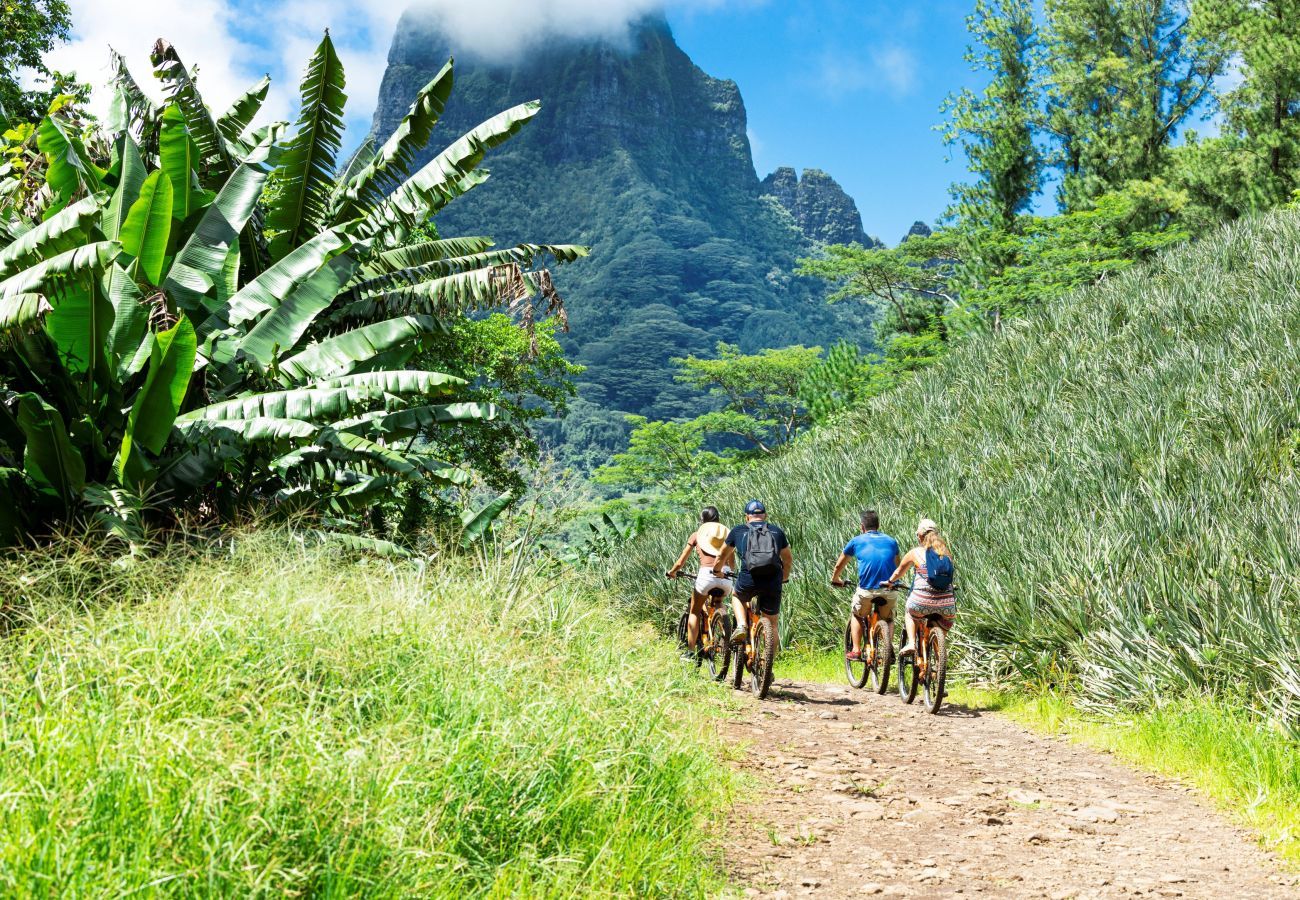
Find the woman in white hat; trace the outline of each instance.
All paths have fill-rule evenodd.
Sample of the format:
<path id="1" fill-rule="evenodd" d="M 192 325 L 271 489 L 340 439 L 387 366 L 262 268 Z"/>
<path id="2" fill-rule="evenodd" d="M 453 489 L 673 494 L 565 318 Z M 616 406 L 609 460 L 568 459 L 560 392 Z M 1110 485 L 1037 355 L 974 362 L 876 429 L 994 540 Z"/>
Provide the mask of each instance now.
<path id="1" fill-rule="evenodd" d="M 951 562 L 952 554 L 946 542 L 939 532 L 937 524 L 932 519 L 922 518 L 918 524 L 916 534 L 918 545 L 903 557 L 890 579 L 891 583 L 898 581 L 914 568 L 917 574 L 905 606 L 908 614 L 906 623 L 907 643 L 900 651 L 900 656 L 915 652 L 916 623 L 932 615 L 940 616 L 940 626 L 947 632 L 955 623 L 956 605 L 951 583 L 941 588 L 932 585 L 928 578 L 927 551 L 932 551 L 940 558 Z M 951 566 L 948 573 L 951 578 Z"/>
<path id="2" fill-rule="evenodd" d="M 728 578 L 714 576 L 712 569 L 724 548 L 729 529 L 720 522 L 718 510 L 713 506 L 707 506 L 701 511 L 699 528 L 691 535 L 678 559 L 666 575 L 670 579 L 676 577 L 694 549 L 699 558 L 699 569 L 694 585 L 688 624 L 688 649 L 693 652 L 697 646 L 705 601 L 711 591 L 721 591 L 720 597 L 725 597 L 732 592 L 733 581 Z M 729 568 L 722 571 L 729 573 Z"/>

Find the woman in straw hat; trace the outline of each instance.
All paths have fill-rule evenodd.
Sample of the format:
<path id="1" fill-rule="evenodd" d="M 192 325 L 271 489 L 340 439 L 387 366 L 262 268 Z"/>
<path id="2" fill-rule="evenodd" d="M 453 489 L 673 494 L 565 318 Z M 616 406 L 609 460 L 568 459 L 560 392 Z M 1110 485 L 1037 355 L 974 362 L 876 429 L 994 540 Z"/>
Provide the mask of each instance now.
<path id="1" fill-rule="evenodd" d="M 685 564 L 693 549 L 699 557 L 699 570 L 694 584 L 688 624 L 688 648 L 693 653 L 697 647 L 704 605 L 710 591 L 721 591 L 721 597 L 731 594 L 733 582 L 728 578 L 715 576 L 712 571 L 718 557 L 722 553 L 729 530 L 719 519 L 718 510 L 713 506 L 706 506 L 700 513 L 700 525 L 690 537 L 676 562 L 666 574 L 668 578 L 675 578 Z M 731 571 L 724 568 L 724 573 Z"/>

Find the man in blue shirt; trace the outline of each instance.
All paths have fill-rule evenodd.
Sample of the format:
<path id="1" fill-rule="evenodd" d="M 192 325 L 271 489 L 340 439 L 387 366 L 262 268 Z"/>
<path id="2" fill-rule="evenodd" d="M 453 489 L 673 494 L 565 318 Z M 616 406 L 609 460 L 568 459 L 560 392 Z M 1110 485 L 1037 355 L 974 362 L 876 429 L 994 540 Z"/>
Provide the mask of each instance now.
<path id="1" fill-rule="evenodd" d="M 757 597 L 759 611 L 769 622 L 773 634 L 777 634 L 777 618 L 781 604 L 782 586 L 791 576 L 793 561 L 788 539 L 781 527 L 767 521 L 766 507 L 760 500 L 750 500 L 745 506 L 746 522 L 733 528 L 727 537 L 722 555 L 715 560 L 713 572 L 718 573 L 733 560 L 740 560 L 740 571 L 736 577 L 733 598 L 733 611 L 736 616 L 736 628 L 732 636 L 732 644 L 742 643 L 748 630 L 746 604 Z M 763 557 L 761 569 L 752 571 L 750 563 L 759 556 Z M 756 554 L 749 554 L 751 538 L 755 543 Z"/>
<path id="2" fill-rule="evenodd" d="M 839 578 L 850 559 L 857 559 L 858 587 L 854 594 L 851 627 L 852 650 L 847 654 L 850 660 L 861 660 L 863 633 L 862 621 L 869 617 L 874 604 L 880 600 L 880 619 L 892 624 L 894 608 L 897 595 L 895 591 L 883 589 L 898 564 L 899 546 L 896 540 L 880 531 L 879 514 L 874 510 L 867 510 L 861 513 L 861 533 L 847 543 L 835 565 L 831 577 L 831 584 L 838 587 L 846 584 Z"/>

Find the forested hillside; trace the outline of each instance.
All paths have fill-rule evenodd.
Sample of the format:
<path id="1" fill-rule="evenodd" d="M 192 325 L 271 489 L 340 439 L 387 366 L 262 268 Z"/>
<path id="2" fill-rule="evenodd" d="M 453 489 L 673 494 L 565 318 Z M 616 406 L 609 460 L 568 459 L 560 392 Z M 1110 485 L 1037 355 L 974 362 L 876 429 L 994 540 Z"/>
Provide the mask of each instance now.
<path id="1" fill-rule="evenodd" d="M 954 642 L 966 673 L 1000 686 L 1021 683 L 1075 687 L 1084 698 L 1110 710 L 1180 691 L 1209 691 L 1270 712 L 1277 721 L 1300 727 L 1300 595 L 1293 575 L 1300 560 L 1300 355 L 1294 336 L 1300 300 L 1300 214 L 1284 210 L 1231 225 L 963 346 L 924 373 L 834 424 L 814 430 L 785 452 L 698 498 L 718 505 L 726 521 L 738 521 L 746 498 L 759 496 L 792 538 L 799 580 L 792 582 L 782 611 L 786 643 L 838 647 L 844 626 L 844 597 L 826 586 L 826 575 L 864 507 L 880 508 L 885 528 L 906 542 L 920 516 L 934 517 L 949 535 L 959 569 L 959 610 Z M 686 516 L 633 542 L 612 580 L 642 589 L 618 592 L 665 625 L 677 613 L 680 592 L 661 577 L 692 525 Z"/>
<path id="2" fill-rule="evenodd" d="M 844 336 L 846 325 L 865 342 L 872 340 L 868 324 L 824 303 L 825 289 L 817 280 L 793 275 L 796 260 L 818 241 L 866 239 L 853 201 L 824 173 L 810 171 L 800 183 L 789 169 L 760 184 L 751 159 L 744 104 L 736 84 L 708 77 L 678 48 L 665 21 L 649 18 L 634 31 L 631 47 L 561 41 L 537 49 L 516 65 L 494 65 L 462 55 L 425 18 L 409 13 L 397 30 L 375 118 L 374 135 L 381 141 L 395 129 L 414 94 L 452 55 L 457 55 L 457 86 L 439 125 L 459 134 L 503 107 L 539 97 L 543 107 L 525 133 L 493 154 L 491 179 L 439 215 L 438 225 L 455 233 L 478 228 L 508 243 L 544 222 L 547 232 L 592 246 L 591 260 L 555 276 L 569 309 L 572 329 L 566 341 L 572 360 L 588 367 L 568 418 L 551 429 L 550 439 L 583 447 L 596 465 L 625 444 L 623 412 L 663 419 L 699 412 L 700 393 L 675 381 L 671 358 L 714 354 L 718 340 L 737 344 L 746 352 L 795 344 L 826 344 Z"/>

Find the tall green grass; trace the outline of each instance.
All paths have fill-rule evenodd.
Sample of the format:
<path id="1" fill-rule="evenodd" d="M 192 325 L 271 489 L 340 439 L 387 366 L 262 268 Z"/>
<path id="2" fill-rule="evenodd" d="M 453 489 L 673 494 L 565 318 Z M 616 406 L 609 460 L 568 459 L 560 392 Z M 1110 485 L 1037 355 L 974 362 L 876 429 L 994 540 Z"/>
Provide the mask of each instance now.
<path id="1" fill-rule="evenodd" d="M 207 896 L 685 896 L 717 889 L 706 822 L 729 790 L 691 694 L 703 682 L 647 629 L 617 620 L 578 584 L 541 584 L 498 562 L 438 568 L 340 559 L 275 532 L 243 536 L 207 552 L 164 555 L 117 574 L 84 553 L 33 556 L 0 567 L 0 596 L 6 597 L 12 627 L 0 643 L 0 896 L 202 895 Z"/>
<path id="2" fill-rule="evenodd" d="M 824 585 L 829 569 L 864 506 L 881 509 L 885 528 L 906 541 L 921 514 L 935 518 L 952 540 L 960 581 L 956 650 L 963 673 L 996 686 L 1016 682 L 1065 685 L 1086 705 L 1148 705 L 1172 694 L 1206 693 L 1265 708 L 1276 720 L 1300 727 L 1300 219 L 1287 211 L 1242 222 L 1085 291 L 962 349 L 838 425 L 811 432 L 783 455 L 718 486 L 707 498 L 735 522 L 746 497 L 759 496 L 790 535 L 801 580 L 791 583 L 783 613 L 783 640 L 826 650 L 840 645 L 846 598 Z M 692 525 L 686 518 L 634 541 L 610 576 L 633 612 L 668 628 L 678 606 L 677 592 L 661 577 Z"/>

